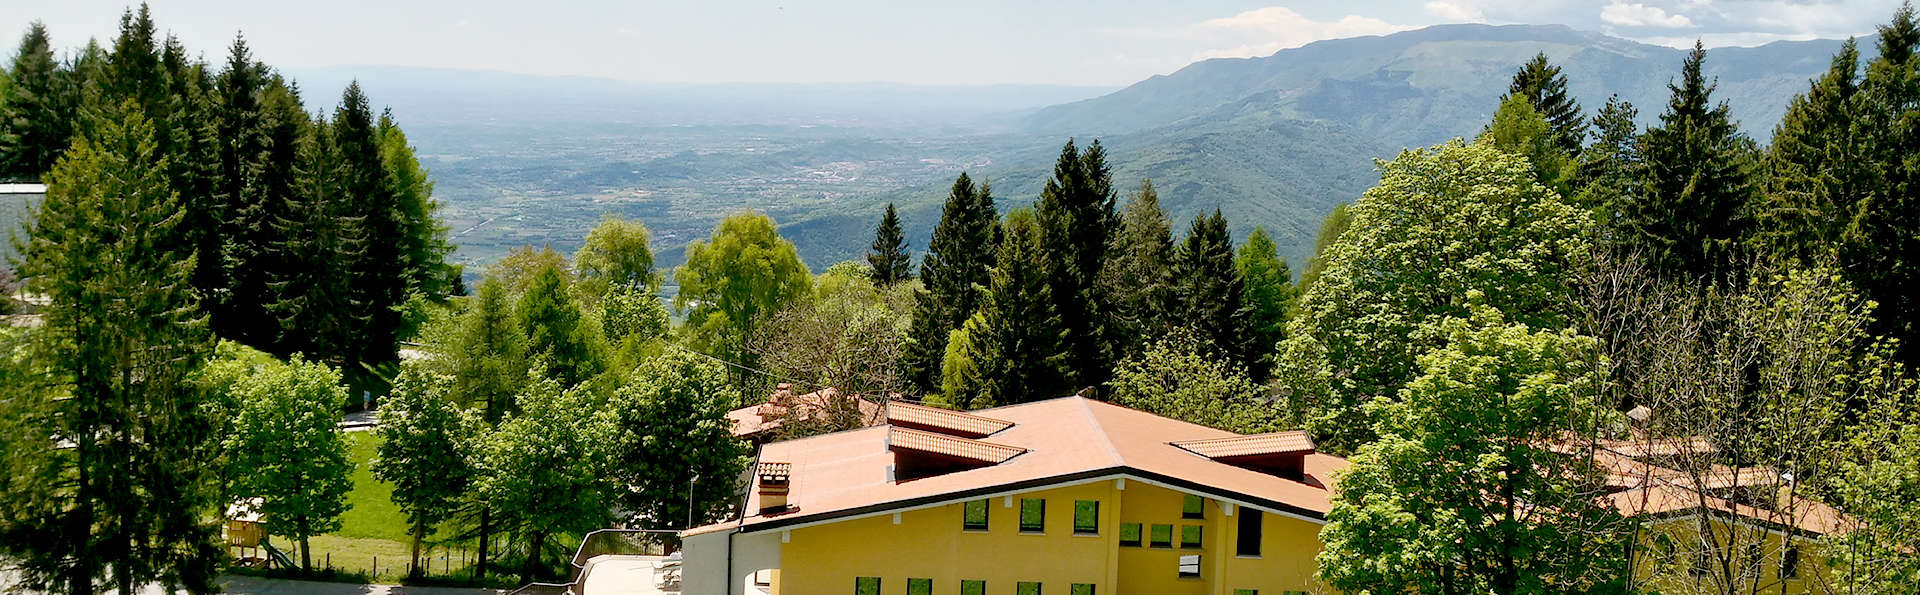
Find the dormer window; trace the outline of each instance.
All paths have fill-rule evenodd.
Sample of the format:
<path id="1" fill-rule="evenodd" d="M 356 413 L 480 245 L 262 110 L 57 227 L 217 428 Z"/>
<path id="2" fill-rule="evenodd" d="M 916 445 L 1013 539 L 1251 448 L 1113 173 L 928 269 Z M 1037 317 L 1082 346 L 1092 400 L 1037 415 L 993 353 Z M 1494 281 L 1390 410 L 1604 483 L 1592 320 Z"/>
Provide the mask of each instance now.
<path id="1" fill-rule="evenodd" d="M 1316 451 L 1313 442 L 1304 431 L 1288 431 L 1226 438 L 1170 442 L 1171 445 L 1215 461 L 1296 481 L 1306 481 L 1305 458 Z"/>
<path id="2" fill-rule="evenodd" d="M 888 445 L 895 458 L 895 481 L 903 481 L 997 465 L 1026 452 L 1026 449 L 901 427 L 894 427 L 889 430 Z"/>

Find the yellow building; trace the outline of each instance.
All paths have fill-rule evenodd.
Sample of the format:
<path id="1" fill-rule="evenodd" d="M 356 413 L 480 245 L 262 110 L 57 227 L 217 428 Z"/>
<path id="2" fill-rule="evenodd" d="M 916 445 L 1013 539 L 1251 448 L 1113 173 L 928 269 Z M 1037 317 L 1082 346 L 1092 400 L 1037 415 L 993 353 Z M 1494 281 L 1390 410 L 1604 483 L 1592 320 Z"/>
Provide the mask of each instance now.
<path id="1" fill-rule="evenodd" d="M 885 425 L 764 445 L 740 519 L 686 531 L 683 582 L 689 595 L 1028 595 L 1284 595 L 1331 592 L 1314 579 L 1319 531 L 1330 504 L 1330 483 L 1346 460 L 1316 452 L 1301 431 L 1245 436 L 1090 400 L 1072 397 L 967 413 L 896 403 L 888 404 Z"/>

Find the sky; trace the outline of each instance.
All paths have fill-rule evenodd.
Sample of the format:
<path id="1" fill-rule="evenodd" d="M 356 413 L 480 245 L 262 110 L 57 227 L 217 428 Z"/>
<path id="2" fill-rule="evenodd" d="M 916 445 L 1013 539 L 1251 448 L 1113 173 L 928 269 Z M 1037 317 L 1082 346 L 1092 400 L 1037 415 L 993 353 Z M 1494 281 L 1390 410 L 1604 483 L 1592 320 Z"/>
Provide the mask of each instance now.
<path id="1" fill-rule="evenodd" d="M 1441 23 L 1559 24 L 1662 45 L 1689 46 L 1698 38 L 1711 47 L 1870 34 L 1890 17 L 1900 0 L 1341 0 L 1337 2 L 1277 2 L 1273 0 L 967 0 L 932 2 L 921 0 L 332 0 L 322 3 L 263 0 L 162 0 L 150 3 L 157 23 L 211 61 L 222 60 L 235 34 L 243 31 L 258 60 L 286 68 L 368 65 L 429 67 L 597 77 L 656 83 L 788 83 L 889 82 L 938 85 L 1039 84 L 1118 86 L 1209 58 L 1262 56 L 1322 39 L 1384 34 Z M 35 19 L 45 22 L 58 47 L 79 47 L 89 38 L 111 39 L 126 3 L 90 0 L 0 0 L 0 36 L 17 36 Z"/>

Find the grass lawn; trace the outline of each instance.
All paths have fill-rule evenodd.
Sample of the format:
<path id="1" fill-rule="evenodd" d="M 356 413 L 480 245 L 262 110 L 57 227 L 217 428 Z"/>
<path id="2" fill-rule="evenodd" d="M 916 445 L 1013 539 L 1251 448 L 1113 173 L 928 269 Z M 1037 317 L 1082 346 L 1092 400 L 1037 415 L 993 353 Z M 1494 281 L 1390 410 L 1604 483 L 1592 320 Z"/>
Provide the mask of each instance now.
<path id="1" fill-rule="evenodd" d="M 410 542 L 406 517 L 391 500 L 392 487 L 375 479 L 371 470 L 371 461 L 375 457 L 378 444 L 377 436 L 371 431 L 345 432 L 350 452 L 349 459 L 354 466 L 351 476 L 353 488 L 348 497 L 349 508 L 342 516 L 342 527 L 334 535 L 351 539 L 375 539 L 406 543 Z"/>

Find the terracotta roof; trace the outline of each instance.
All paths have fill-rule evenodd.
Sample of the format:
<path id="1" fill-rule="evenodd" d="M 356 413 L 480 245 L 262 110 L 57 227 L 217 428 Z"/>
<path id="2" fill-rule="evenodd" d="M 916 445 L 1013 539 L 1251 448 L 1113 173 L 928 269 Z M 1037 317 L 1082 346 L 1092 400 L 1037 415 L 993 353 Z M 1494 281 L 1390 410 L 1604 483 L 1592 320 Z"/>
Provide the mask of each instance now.
<path id="1" fill-rule="evenodd" d="M 1026 452 L 1025 448 L 1014 447 L 897 426 L 889 428 L 888 445 L 895 449 L 907 449 L 992 464 L 998 464 Z"/>
<path id="2" fill-rule="evenodd" d="M 1685 454 L 1710 454 L 1718 451 L 1711 441 L 1704 437 L 1695 436 L 1686 438 L 1666 438 L 1635 440 L 1605 440 L 1598 442 L 1599 446 L 1630 457 L 1641 458 L 1652 456 L 1673 456 Z"/>
<path id="3" fill-rule="evenodd" d="M 1172 445 L 1205 457 L 1214 459 L 1251 456 L 1297 454 L 1306 454 L 1316 451 L 1313 442 L 1303 430 L 1290 431 L 1223 438 L 1171 442 Z"/>
<path id="4" fill-rule="evenodd" d="M 975 412 L 971 414 L 1014 424 L 993 435 L 992 444 L 1026 452 L 994 465 L 895 482 L 888 475 L 897 458 L 888 448 L 905 429 L 896 427 L 872 427 L 766 444 L 761 448 L 760 460 L 792 463 L 790 509 L 771 516 L 755 514 L 738 520 L 693 530 L 689 534 L 740 527 L 744 531 L 772 530 L 779 527 L 1061 484 L 1127 476 L 1277 512 L 1319 519 L 1329 510 L 1334 473 L 1348 466 L 1345 459 L 1321 453 L 1304 455 L 1304 479 L 1294 480 L 1202 458 L 1169 443 L 1239 438 L 1237 434 L 1080 397 L 1067 397 Z M 758 494 L 750 490 L 743 511 L 759 511 Z"/>
<path id="5" fill-rule="evenodd" d="M 949 410 L 901 402 L 889 402 L 886 410 L 888 423 L 913 427 L 974 438 L 988 436 L 1012 426 L 1012 422 Z"/>
<path id="6" fill-rule="evenodd" d="M 1658 485 L 1618 492 L 1608 496 L 1616 509 L 1628 516 L 1647 516 L 1658 517 L 1680 515 L 1702 510 L 1737 516 L 1747 520 L 1781 528 L 1789 528 L 1814 535 L 1826 535 L 1845 531 L 1845 515 L 1819 502 L 1804 498 L 1796 499 L 1791 505 L 1772 510 L 1741 504 L 1674 485 Z"/>

